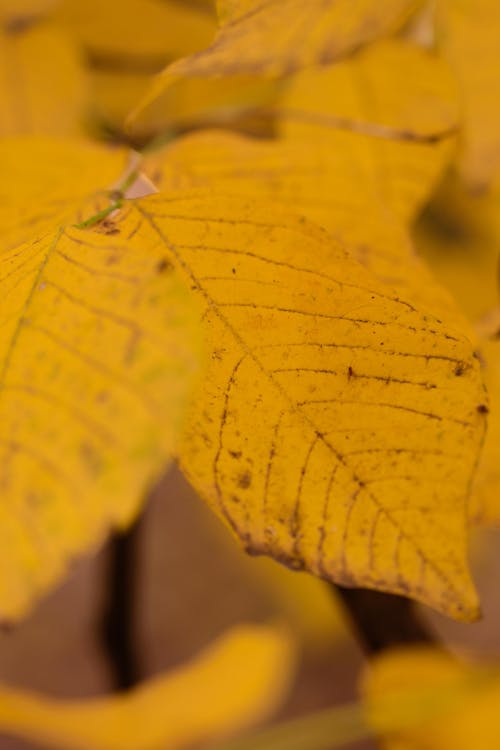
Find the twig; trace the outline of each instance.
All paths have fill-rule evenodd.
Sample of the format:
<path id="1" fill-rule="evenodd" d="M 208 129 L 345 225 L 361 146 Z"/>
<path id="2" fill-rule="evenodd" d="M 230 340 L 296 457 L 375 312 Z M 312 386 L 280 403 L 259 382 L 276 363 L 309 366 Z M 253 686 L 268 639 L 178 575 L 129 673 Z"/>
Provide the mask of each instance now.
<path id="1" fill-rule="evenodd" d="M 423 643 L 436 644 L 437 640 L 433 634 L 420 619 L 411 600 L 404 597 L 367 589 L 345 588 L 331 584 L 332 589 L 342 601 L 349 615 L 358 638 L 363 648 L 370 656 L 393 646 Z"/>
<path id="2" fill-rule="evenodd" d="M 115 688 L 119 690 L 126 690 L 138 683 L 140 676 L 140 670 L 135 646 L 134 627 L 134 609 L 136 588 L 135 578 L 138 542 L 142 525 L 139 520 L 128 531 L 115 536 L 109 546 L 110 557 L 107 578 L 107 599 L 101 625 L 101 635 L 103 644 L 112 668 Z"/>

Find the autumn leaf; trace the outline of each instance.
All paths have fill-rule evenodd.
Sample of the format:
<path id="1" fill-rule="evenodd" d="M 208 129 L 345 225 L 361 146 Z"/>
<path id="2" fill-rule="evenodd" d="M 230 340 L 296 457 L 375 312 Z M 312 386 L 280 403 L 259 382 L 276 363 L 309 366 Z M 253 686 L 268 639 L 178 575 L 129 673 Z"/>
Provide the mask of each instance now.
<path id="1" fill-rule="evenodd" d="M 475 325 L 496 306 L 498 301 L 498 245 L 500 234 L 500 225 L 498 221 L 498 197 L 494 194 L 481 196 L 471 195 L 464 190 L 464 186 L 456 180 L 447 180 L 413 230 L 414 242 L 418 252 L 430 268 L 438 283 L 450 292 L 464 313 Z"/>
<path id="2" fill-rule="evenodd" d="M 41 17 L 56 4 L 57 0 L 0 0 L 0 23 L 4 25 L 21 22 L 24 23 L 34 21 Z"/>
<path id="3" fill-rule="evenodd" d="M 471 506 L 470 515 L 473 520 L 481 524 L 500 527 L 500 504 L 499 500 L 500 480 L 500 340 L 498 333 L 500 326 L 500 318 L 497 313 L 497 328 L 494 337 L 485 339 L 481 342 L 481 355 L 484 371 L 484 375 L 490 398 L 490 409 L 489 424 L 484 446 L 481 456 L 471 498 Z"/>
<path id="4" fill-rule="evenodd" d="M 499 460 L 500 428 L 500 350 L 498 334 L 500 323 L 498 308 L 498 251 L 500 232 L 498 216 L 498 194 L 494 192 L 483 195 L 471 195 L 461 182 L 454 178 L 446 181 L 420 222 L 415 227 L 415 241 L 418 249 L 430 266 L 437 280 L 450 291 L 476 330 L 477 345 L 490 400 L 487 433 L 470 499 L 470 517 L 473 522 L 496 526 L 500 525 L 499 489 L 500 485 Z"/>
<path id="5" fill-rule="evenodd" d="M 108 528 L 128 524 L 138 509 L 144 492 L 159 476 L 172 453 L 184 406 L 198 368 L 199 350 L 198 315 L 187 290 L 178 280 L 157 241 L 151 242 L 151 229 L 131 216 L 122 234 L 108 208 L 103 210 L 101 223 L 87 221 L 101 205 L 113 205 L 105 195 L 82 201 L 76 212 L 70 195 L 66 206 L 60 200 L 69 171 L 68 164 L 53 176 L 64 178 L 46 204 L 58 197 L 50 231 L 47 225 L 23 244 L 7 246 L 1 253 L 2 310 L 0 324 L 0 430 L 2 500 L 0 506 L 0 612 L 3 620 L 22 616 L 35 598 L 60 579 L 71 557 L 100 542 Z M 107 188 L 106 150 L 101 148 L 102 172 L 94 160 L 94 184 Z M 14 153 L 6 182 L 18 186 L 18 198 L 23 191 L 19 183 L 27 171 L 20 157 L 21 171 L 16 174 Z M 44 154 L 45 180 L 51 172 L 50 157 L 72 149 L 58 145 Z M 56 214 L 74 211 L 72 224 L 62 225 Z M 39 206 L 28 205 L 38 229 Z M 36 169 L 34 185 L 28 185 L 27 196 L 36 187 Z M 72 180 L 77 183 L 80 174 L 73 171 Z M 121 215 L 124 221 L 129 212 L 125 206 Z M 82 153 L 71 162 L 78 166 Z M 24 158 L 31 151 L 27 140 Z M 18 210 L 29 214 L 27 205 Z M 83 220 L 82 229 L 73 224 Z"/>
<path id="6" fill-rule="evenodd" d="M 201 128 L 221 127 L 236 131 L 241 130 L 266 137 L 273 131 L 273 122 L 267 112 L 266 107 L 274 105 L 281 86 L 281 82 L 248 75 L 239 75 L 220 78 L 203 79 L 182 77 L 177 80 L 141 109 L 137 110 L 132 123 L 127 115 L 145 95 L 151 81 L 141 81 L 141 90 L 136 89 L 135 101 L 131 101 L 127 110 L 122 106 L 120 112 L 129 132 L 135 138 L 145 138 L 148 134 L 181 133 Z M 102 93 L 110 100 L 110 91 Z"/>
<path id="7" fill-rule="evenodd" d="M 46 744 L 64 750 L 158 750 L 177 750 L 204 741 L 220 739 L 261 721 L 273 713 L 286 696 L 293 675 L 295 658 L 293 642 L 286 630 L 280 626 L 248 625 L 233 628 L 211 644 L 190 662 L 140 685 L 128 693 L 111 697 L 72 701 L 57 700 L 7 687 L 0 687 L 0 731 Z"/>
<path id="8" fill-rule="evenodd" d="M 23 134 L 44 134 L 64 136 L 76 135 L 82 132 L 84 116 L 88 102 L 88 86 L 82 60 L 71 40 L 56 24 L 42 23 L 18 28 L 12 25 L 0 26 L 0 69 L 2 73 L 0 80 L 0 136 Z"/>
<path id="9" fill-rule="evenodd" d="M 123 150 L 104 148 L 89 141 L 81 140 L 77 141 L 44 137 L 18 138 L 0 138 L 0 160 L 4 177 L 0 185 L 0 225 L 2 229 L 2 248 L 6 250 L 50 231 L 54 226 L 73 222 L 77 211 L 103 188 L 110 186 L 124 170 L 127 158 Z"/>
<path id="10" fill-rule="evenodd" d="M 498 705 L 500 697 L 500 675 L 497 668 L 480 666 L 459 661 L 436 647 L 417 647 L 390 650 L 375 659 L 368 668 L 364 681 L 368 717 L 373 730 L 382 735 L 384 741 L 382 747 L 387 750 L 440 750 L 447 748 L 458 750 L 491 750 L 500 744 L 500 728 L 498 722 Z"/>
<path id="11" fill-rule="evenodd" d="M 285 2 L 249 0 L 232 0 L 217 6 L 223 22 L 212 45 L 205 50 L 175 62 L 166 68 L 154 83 L 145 99 L 131 115 L 131 121 L 168 87 L 183 77 L 199 77 L 204 78 L 242 75 L 281 76 L 315 64 L 325 65 L 341 58 L 380 36 L 388 34 L 404 22 L 420 3 L 416 0 L 389 0 L 382 4 L 371 0 L 311 0 L 307 3 L 297 0 L 285 0 Z"/>
<path id="12" fill-rule="evenodd" d="M 498 42 L 500 30 L 500 5 L 494 0 L 437 0 L 437 40 L 442 54 L 450 61 L 460 85 L 463 104 L 463 129 L 462 150 L 459 164 L 463 178 L 472 189 L 480 192 L 497 180 L 500 163 L 500 111 L 495 93 L 500 70 L 500 54 Z"/>
<path id="13" fill-rule="evenodd" d="M 373 587 L 412 595 L 455 617 L 467 619 L 476 617 L 476 600 L 465 562 L 466 535 L 464 502 L 484 429 L 484 393 L 472 348 L 462 333 L 421 312 L 380 284 L 321 231 L 303 221 L 283 217 L 274 208 L 234 199 L 162 193 L 135 204 L 172 260 L 176 262 L 205 306 L 205 333 L 211 353 L 211 365 L 193 405 L 180 452 L 182 466 L 196 489 L 242 540 L 249 552 L 267 554 L 293 567 L 302 567 L 339 583 Z"/>
<path id="14" fill-rule="evenodd" d="M 152 155 L 145 164 L 156 183 L 164 189 L 193 189 L 211 190 L 249 198 L 269 201 L 277 207 L 299 213 L 323 227 L 337 240 L 349 246 L 352 255 L 383 283 L 391 287 L 418 307 L 465 329 L 469 326 L 444 288 L 436 282 L 424 263 L 417 256 L 407 231 L 387 206 L 374 175 L 367 176 L 364 158 L 366 154 L 363 141 L 346 133 L 336 131 L 327 139 L 305 140 L 301 139 L 253 140 L 232 134 L 213 131 L 193 134 L 177 140 L 162 153 Z"/>
<path id="15" fill-rule="evenodd" d="M 194 9 L 175 0 L 108 0 L 104 3 L 99 0 L 63 0 L 54 14 L 55 18 L 70 31 L 87 52 L 92 63 L 101 66 L 123 67 L 128 71 L 132 70 L 155 73 L 169 60 L 194 52 L 209 44 L 216 30 L 215 21 L 208 12 Z"/>
<path id="16" fill-rule="evenodd" d="M 353 57 L 332 66 L 304 71 L 293 78 L 276 108 L 282 135 L 293 140 L 300 139 L 310 143 L 322 140 L 329 149 L 345 148 L 359 164 L 364 183 L 375 185 L 385 203 L 403 220 L 413 219 L 432 191 L 453 154 L 453 138 L 459 119 L 459 104 L 454 81 L 446 65 L 434 55 L 408 42 L 394 40 L 376 43 Z"/>
<path id="17" fill-rule="evenodd" d="M 342 647 L 350 637 L 349 628 L 340 600 L 335 599 L 332 593 L 323 581 L 306 573 L 300 573 L 291 570 L 267 557 L 243 557 L 249 572 L 262 589 L 272 596 L 273 601 L 292 628 L 297 632 L 302 642 L 302 647 L 310 653 L 322 654 L 336 645 Z"/>

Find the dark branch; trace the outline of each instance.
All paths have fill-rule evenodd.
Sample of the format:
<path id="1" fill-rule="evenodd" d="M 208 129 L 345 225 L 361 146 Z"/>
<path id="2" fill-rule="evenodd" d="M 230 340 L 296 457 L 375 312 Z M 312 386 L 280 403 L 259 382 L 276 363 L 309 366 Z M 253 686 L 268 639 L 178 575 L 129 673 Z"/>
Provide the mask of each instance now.
<path id="1" fill-rule="evenodd" d="M 342 601 L 349 615 L 356 634 L 365 652 L 372 655 L 394 646 L 424 643 L 435 644 L 436 638 L 420 619 L 411 600 L 404 597 L 367 589 L 347 588 L 331 585 L 334 592 Z"/>
<path id="2" fill-rule="evenodd" d="M 106 589 L 106 602 L 101 625 L 101 637 L 112 668 L 115 688 L 119 690 L 125 690 L 135 685 L 140 680 L 140 671 L 135 647 L 134 626 L 134 608 L 136 588 L 137 549 L 141 526 L 140 520 L 126 532 L 115 536 L 111 541 L 109 547 L 109 564 Z"/>

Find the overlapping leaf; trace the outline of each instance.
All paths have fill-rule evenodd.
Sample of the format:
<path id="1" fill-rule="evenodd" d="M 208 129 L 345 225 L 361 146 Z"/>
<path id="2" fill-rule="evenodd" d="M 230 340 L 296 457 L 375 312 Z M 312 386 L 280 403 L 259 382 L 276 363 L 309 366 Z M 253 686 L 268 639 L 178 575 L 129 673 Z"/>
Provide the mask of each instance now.
<path id="1" fill-rule="evenodd" d="M 34 224 L 32 239 L 20 244 L 5 245 L 0 253 L 2 301 L 0 325 L 0 618 L 21 616 L 35 597 L 60 578 L 70 557 L 99 541 L 110 526 L 127 523 L 139 506 L 143 493 L 162 471 L 172 451 L 183 410 L 198 365 L 199 343 L 197 315 L 187 292 L 165 261 L 163 249 L 151 239 L 151 230 L 135 221 L 121 235 L 111 217 L 90 229 L 80 229 L 57 222 L 57 214 L 73 212 L 73 222 L 92 215 L 100 205 L 109 205 L 109 199 L 89 199 L 75 212 L 71 194 L 65 206 L 63 199 L 64 180 L 70 175 L 69 164 L 54 173 L 54 181 L 61 176 L 46 204 L 57 206 L 48 232 L 48 217 L 42 216 L 44 233 L 40 233 L 38 205 L 28 202 L 37 180 L 23 193 L 18 181 L 26 174 L 24 165 L 16 175 L 14 152 L 8 177 L 17 188 L 17 197 L 26 200 L 19 212 L 29 227 L 31 214 Z M 102 148 L 103 171 L 94 161 L 94 184 L 106 187 L 108 160 Z M 72 149 L 58 145 L 44 154 L 45 160 Z M 83 154 L 78 154 L 71 166 L 79 165 Z M 75 182 L 81 177 L 75 170 L 70 178 Z"/>
<path id="2" fill-rule="evenodd" d="M 481 354 L 490 401 L 490 413 L 486 438 L 473 489 L 470 514 L 472 519 L 482 524 L 500 527 L 500 335 L 500 316 L 497 309 L 495 330 L 481 341 Z"/>
<path id="3" fill-rule="evenodd" d="M 123 150 L 105 149 L 87 141 L 56 140 L 47 137 L 31 138 L 17 138 L 0 139 L 0 162 L 2 166 L 3 179 L 0 185 L 0 220 L 2 249 L 6 250 L 47 232 L 55 226 L 74 221 L 74 217 L 81 206 L 115 182 L 126 167 L 127 158 Z"/>
<path id="4" fill-rule="evenodd" d="M 366 675 L 364 689 L 367 696 L 368 714 L 372 728 L 383 736 L 382 747 L 391 750 L 444 750 L 444 748 L 490 750 L 500 744 L 500 727 L 498 723 L 498 703 L 500 699 L 500 675 L 497 667 L 487 667 L 460 662 L 438 648 L 416 647 L 385 652 L 372 663 Z"/>
<path id="5" fill-rule="evenodd" d="M 0 26 L 0 136 L 23 134 L 44 134 L 64 136 L 75 135 L 82 131 L 84 115 L 88 99 L 88 87 L 82 60 L 70 38 L 55 24 L 44 23 L 13 28 Z"/>
<path id="6" fill-rule="evenodd" d="M 108 0 L 104 3 L 97 0 L 61 0 L 55 14 L 56 18 L 70 30 L 75 39 L 79 41 L 95 63 L 102 66 L 112 64 L 115 69 L 120 66 L 152 73 L 156 72 L 169 60 L 198 50 L 209 44 L 216 30 L 215 22 L 209 13 L 194 9 L 173 0 L 158 1 L 154 0 Z"/>
<path id="7" fill-rule="evenodd" d="M 464 106 L 464 122 L 463 147 L 460 162 L 462 174 L 468 185 L 476 190 L 483 190 L 493 181 L 497 181 L 500 164 L 500 110 L 495 92 L 500 72 L 500 49 L 498 43 L 500 31 L 500 5 L 494 0 L 437 0 L 438 42 L 443 53 L 451 62 L 461 87 L 461 93 Z"/>
<path id="8" fill-rule="evenodd" d="M 282 627 L 262 626 L 240 626 L 228 632 L 209 646 L 191 662 L 141 685 L 126 695 L 77 701 L 62 701 L 5 687 L 0 687 L 0 731 L 66 750 L 177 750 L 203 741 L 220 739 L 248 727 L 272 714 L 286 696 L 294 667 L 294 645 L 288 633 Z"/>
<path id="9" fill-rule="evenodd" d="M 468 325 L 442 286 L 437 284 L 425 266 L 415 254 L 406 230 L 390 211 L 379 188 L 379 179 L 365 169 L 365 142 L 350 133 L 335 131 L 325 140 L 282 139 L 272 142 L 254 141 L 239 136 L 215 132 L 195 134 L 176 141 L 159 159 L 153 155 L 149 169 L 158 184 L 169 190 L 177 188 L 212 190 L 245 197 L 270 201 L 273 205 L 297 212 L 325 228 L 335 238 L 348 245 L 352 254 L 380 280 L 418 306 L 466 329 Z"/>
<path id="10" fill-rule="evenodd" d="M 30 22 L 41 17 L 54 7 L 58 0 L 0 0 L 0 23 L 3 25 L 11 25 L 20 22 Z"/>
<path id="11" fill-rule="evenodd" d="M 206 307 L 204 319 L 212 363 L 193 406 L 181 449 L 182 466 L 198 491 L 241 538 L 249 551 L 268 554 L 291 566 L 300 567 L 345 584 L 370 586 L 412 595 L 460 619 L 476 616 L 476 600 L 466 567 L 465 499 L 484 428 L 484 394 L 472 348 L 464 336 L 391 293 L 320 231 L 304 222 L 281 216 L 276 209 L 241 200 L 169 193 L 142 199 L 136 207 L 173 262 L 177 262 Z M 119 232 L 128 232 L 129 215 Z"/>
<path id="12" fill-rule="evenodd" d="M 322 140 L 325 146 L 333 150 L 345 149 L 358 162 L 363 181 L 376 186 L 377 191 L 388 206 L 404 220 L 413 218 L 429 195 L 450 158 L 453 141 L 452 137 L 459 121 L 459 108 L 456 87 L 447 66 L 427 51 L 407 42 L 393 40 L 376 44 L 352 58 L 333 66 L 303 72 L 295 77 L 279 103 L 277 111 L 281 124 L 280 131 L 285 137 L 313 143 Z M 339 137 L 339 129 L 345 132 Z"/>
<path id="13" fill-rule="evenodd" d="M 416 0 L 392 0 L 381 3 L 371 0 L 314 0 L 305 3 L 300 0 L 236 1 L 219 4 L 222 23 L 218 34 L 209 48 L 176 62 L 166 68 L 152 87 L 143 106 L 159 96 L 167 87 L 180 78 L 248 75 L 281 76 L 315 64 L 325 65 L 339 59 L 381 35 L 387 34 L 403 22 L 420 3 Z"/>
<path id="14" fill-rule="evenodd" d="M 498 241 L 500 226 L 498 219 L 498 194 L 471 195 L 457 179 L 447 181 L 423 219 L 417 226 L 415 235 L 417 247 L 426 259 L 439 282 L 451 291 L 460 307 L 476 328 L 477 345 L 490 399 L 487 434 L 471 497 L 470 512 L 471 520 L 488 525 L 500 526 L 500 474 L 499 469 L 500 447 L 500 351 L 499 340 L 500 319 L 498 309 Z"/>

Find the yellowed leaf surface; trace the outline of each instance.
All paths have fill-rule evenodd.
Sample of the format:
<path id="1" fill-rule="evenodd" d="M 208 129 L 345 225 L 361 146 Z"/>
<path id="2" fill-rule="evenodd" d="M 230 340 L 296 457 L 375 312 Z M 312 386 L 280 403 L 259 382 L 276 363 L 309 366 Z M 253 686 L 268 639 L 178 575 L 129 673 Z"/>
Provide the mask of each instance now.
<path id="1" fill-rule="evenodd" d="M 157 72 L 166 61 L 199 50 L 211 42 L 216 30 L 215 20 L 208 12 L 190 7 L 176 0 L 100 0 L 61 0 L 55 17 L 66 26 L 92 57 L 94 61 L 104 65 L 111 62 L 115 64 L 128 64 L 129 69 L 135 65 L 146 72 Z"/>
<path id="2" fill-rule="evenodd" d="M 264 589 L 269 592 L 280 611 L 301 638 L 304 647 L 310 652 L 322 653 L 334 644 L 341 645 L 351 637 L 347 620 L 340 601 L 336 600 L 332 591 L 325 582 L 309 574 L 292 571 L 265 556 L 258 558 L 245 558 L 250 572 Z"/>
<path id="3" fill-rule="evenodd" d="M 3 179 L 0 183 L 0 220 L 2 249 L 6 250 L 47 232 L 56 225 L 71 222 L 82 204 L 98 199 L 99 190 L 109 189 L 126 167 L 127 157 L 122 149 L 106 149 L 84 140 L 55 139 L 46 137 L 0 138 L 0 162 L 2 166 Z"/>
<path id="4" fill-rule="evenodd" d="M 78 51 L 68 36 L 58 26 L 48 23 L 40 23 L 15 32 L 0 27 L 0 135 L 5 136 L 21 134 L 45 134 L 62 136 L 81 134 L 88 96 L 86 75 Z"/>
<path id="5" fill-rule="evenodd" d="M 460 85 L 464 109 L 464 125 L 462 149 L 460 164 L 462 174 L 469 186 L 477 190 L 483 189 L 498 177 L 500 162 L 500 108 L 495 93 L 500 73 L 500 48 L 498 42 L 500 31 L 500 4 L 495 0 L 437 0 L 438 42 L 443 53 L 449 60 L 455 72 Z"/>
<path id="6" fill-rule="evenodd" d="M 375 44 L 352 58 L 329 67 L 304 71 L 295 77 L 276 108 L 281 122 L 280 132 L 286 137 L 314 142 L 321 139 L 329 149 L 345 148 L 358 163 L 364 181 L 375 185 L 381 197 L 397 216 L 405 220 L 412 219 L 430 194 L 452 154 L 453 141 L 451 137 L 459 121 L 459 108 L 456 88 L 448 67 L 431 53 L 408 42 L 392 40 Z M 343 144 L 339 143 L 339 129 L 343 130 Z"/>
<path id="7" fill-rule="evenodd" d="M 132 119 L 136 118 L 140 110 L 163 93 L 165 89 L 183 77 L 198 77 L 205 78 L 242 75 L 281 76 L 315 64 L 325 65 L 339 59 L 381 35 L 388 34 L 401 24 L 420 3 L 416 0 L 391 0 L 381 3 L 371 0 L 312 0 L 306 3 L 301 0 L 287 0 L 283 1 L 234 0 L 219 6 L 222 19 L 221 27 L 212 45 L 205 50 L 175 62 L 164 70 L 154 83 L 138 110 L 132 113 Z"/>
<path id="8" fill-rule="evenodd" d="M 416 256 L 406 230 L 387 207 L 373 175 L 366 172 L 364 142 L 349 133 L 336 131 L 327 139 L 258 141 L 215 131 L 208 133 L 191 135 L 175 142 L 159 159 L 153 154 L 150 172 L 156 183 L 168 189 L 193 189 L 214 190 L 233 195 L 270 201 L 273 205 L 297 212 L 325 228 L 336 239 L 348 245 L 351 253 L 381 281 L 418 306 L 456 325 L 467 327 L 447 292 L 437 284 L 420 259 Z"/>
<path id="9" fill-rule="evenodd" d="M 279 86 L 277 82 L 250 76 L 234 76 L 221 79 L 209 79 L 183 78 L 167 88 L 138 114 L 131 129 L 133 136 L 145 139 L 172 128 L 181 132 L 195 127 L 228 126 L 235 129 L 242 124 L 247 113 L 275 101 Z M 97 116 L 122 130 L 126 117 L 146 95 L 151 83 L 151 76 L 144 73 L 125 73 L 121 71 L 96 69 L 92 76 Z M 267 117 L 262 123 L 269 129 L 269 121 Z"/>
<path id="10" fill-rule="evenodd" d="M 250 552 L 268 554 L 293 567 L 306 569 L 347 585 L 364 585 L 412 595 L 458 618 L 475 618 L 477 604 L 466 566 L 465 498 L 484 427 L 484 394 L 472 348 L 462 333 L 421 312 L 381 285 L 319 229 L 247 200 L 163 193 L 140 201 L 137 208 L 186 275 L 205 306 L 205 331 L 211 353 L 211 365 L 193 405 L 181 448 L 181 462 L 193 485 L 242 540 Z"/>
<path id="11" fill-rule="evenodd" d="M 294 645 L 288 633 L 280 626 L 237 626 L 214 642 L 189 663 L 140 685 L 129 693 L 119 696 L 76 701 L 63 701 L 0 686 L 0 731 L 49 744 L 55 750 L 136 750 L 177 750 L 210 740 L 215 741 L 240 731 L 270 716 L 286 697 L 294 669 Z"/>
<path id="12" fill-rule="evenodd" d="M 489 394 L 488 430 L 471 497 L 471 519 L 489 525 L 500 525 L 500 463 L 500 349 L 498 335 L 500 324 L 498 309 L 499 294 L 498 277 L 500 224 L 498 209 L 498 193 L 472 196 L 456 178 L 447 180 L 421 221 L 416 225 L 414 235 L 417 248 L 429 265 L 437 280 L 452 293 L 457 303 L 476 328 L 480 358 Z"/>
<path id="13" fill-rule="evenodd" d="M 198 316 L 186 289 L 171 272 L 161 247 L 150 239 L 152 231 L 125 207 L 121 214 L 122 223 L 117 230 L 112 217 L 90 229 L 80 229 L 54 221 L 53 227 L 23 244 L 2 248 L 0 255 L 2 300 L 0 319 L 0 487 L 0 617 L 9 619 L 22 615 L 34 599 L 61 577 L 71 557 L 100 541 L 109 527 L 129 523 L 151 483 L 158 478 L 171 454 L 199 358 Z M 94 183 L 108 188 L 105 152 L 102 148 L 103 173 L 94 162 Z M 97 208 L 91 199 L 81 206 L 81 218 L 91 216 Z M 15 185 L 21 177 L 14 168 L 3 179 Z M 50 161 L 45 161 L 45 173 L 50 175 Z M 76 182 L 80 175 L 74 171 L 72 179 Z M 72 221 L 81 219 L 76 211 Z"/>
<path id="14" fill-rule="evenodd" d="M 391 0 L 382 4 L 367 0 L 326 0 L 312 0 L 306 4 L 296 0 L 258 2 L 258 0 L 232 1 L 218 5 L 222 18 L 222 25 L 212 47 L 190 59 L 177 63 L 175 69 L 176 74 L 210 76 L 231 73 L 246 73 L 279 75 L 292 72 L 309 65 L 329 63 L 382 35 L 388 33 L 404 21 L 419 3 L 409 0 Z"/>
<path id="15" fill-rule="evenodd" d="M 498 670 L 461 662 L 437 648 L 417 647 L 390 651 L 375 659 L 365 677 L 364 691 L 367 697 L 367 705 L 372 727 L 385 737 L 382 746 L 388 750 L 468 750 L 492 750 L 500 745 L 500 725 L 498 721 L 498 707 L 500 699 L 500 677 Z"/>
<path id="16" fill-rule="evenodd" d="M 0 22 L 8 25 L 13 24 L 19 21 L 34 20 L 41 17 L 54 8 L 59 0 L 0 0 Z"/>
<path id="17" fill-rule="evenodd" d="M 500 334 L 500 315 L 497 308 L 495 325 L 493 330 L 488 337 L 483 338 L 480 349 L 486 383 L 488 390 L 490 402 L 490 412 L 488 420 L 488 427 L 484 447 L 473 487 L 471 502 L 471 518 L 481 524 L 500 527 Z"/>

